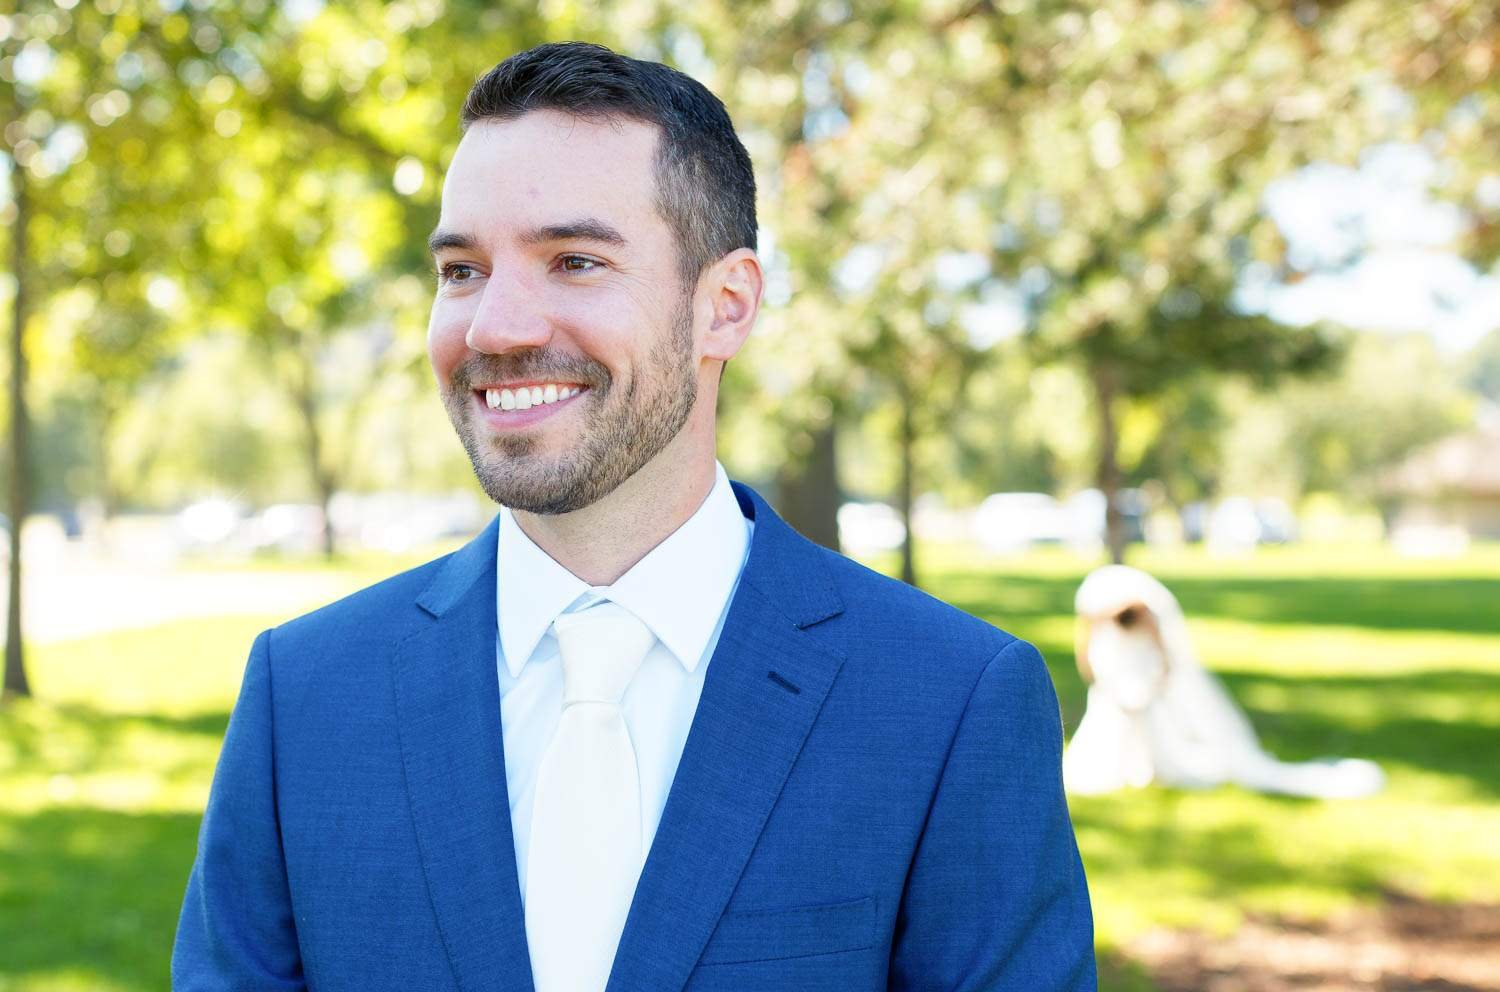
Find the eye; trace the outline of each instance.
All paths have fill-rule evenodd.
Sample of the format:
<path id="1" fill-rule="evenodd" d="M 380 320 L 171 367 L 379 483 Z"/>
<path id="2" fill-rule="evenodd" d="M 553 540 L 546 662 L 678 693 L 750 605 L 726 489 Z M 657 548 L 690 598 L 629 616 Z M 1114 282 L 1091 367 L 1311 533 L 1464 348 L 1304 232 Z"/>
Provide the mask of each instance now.
<path id="1" fill-rule="evenodd" d="M 460 282 L 469 281 L 472 277 L 474 272 L 473 267 L 464 263 L 450 263 L 440 267 L 438 277 L 440 282 Z"/>
<path id="2" fill-rule="evenodd" d="M 559 267 L 568 272 L 586 272 L 600 267 L 600 263 L 589 257 L 578 255 L 563 255 L 559 261 Z"/>

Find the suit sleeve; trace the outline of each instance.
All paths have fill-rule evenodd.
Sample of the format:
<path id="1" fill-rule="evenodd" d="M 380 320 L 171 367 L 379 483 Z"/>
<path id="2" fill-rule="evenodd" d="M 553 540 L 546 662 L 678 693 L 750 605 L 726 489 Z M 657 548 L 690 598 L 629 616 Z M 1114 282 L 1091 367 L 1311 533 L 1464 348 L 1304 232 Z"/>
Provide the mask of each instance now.
<path id="1" fill-rule="evenodd" d="M 1025 641 L 1014 641 L 996 655 L 981 674 L 959 723 L 906 883 L 894 936 L 888 987 L 906 992 L 1092 992 L 1097 988 L 1090 902 L 1063 791 L 1060 767 L 1062 740 L 1060 713 L 1049 675 L 1038 651 Z"/>
<path id="2" fill-rule="evenodd" d="M 173 953 L 172 986 L 175 992 L 226 992 L 233 989 L 260 992 L 301 992 L 305 989 L 282 850 L 276 801 L 269 630 L 255 640 L 220 755 L 200 833 L 196 858 L 189 877 Z"/>

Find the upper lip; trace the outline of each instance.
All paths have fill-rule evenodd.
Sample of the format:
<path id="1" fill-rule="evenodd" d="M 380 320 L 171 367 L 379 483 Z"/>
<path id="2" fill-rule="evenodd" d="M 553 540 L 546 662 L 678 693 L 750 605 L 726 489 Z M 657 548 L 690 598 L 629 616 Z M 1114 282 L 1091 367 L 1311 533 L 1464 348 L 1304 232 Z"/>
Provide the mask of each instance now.
<path id="1" fill-rule="evenodd" d="M 496 383 L 477 384 L 472 388 L 476 391 L 486 391 L 492 389 L 519 389 L 554 384 L 562 386 L 578 386 L 582 388 L 587 388 L 587 384 L 565 379 L 532 379 L 530 380 Z"/>

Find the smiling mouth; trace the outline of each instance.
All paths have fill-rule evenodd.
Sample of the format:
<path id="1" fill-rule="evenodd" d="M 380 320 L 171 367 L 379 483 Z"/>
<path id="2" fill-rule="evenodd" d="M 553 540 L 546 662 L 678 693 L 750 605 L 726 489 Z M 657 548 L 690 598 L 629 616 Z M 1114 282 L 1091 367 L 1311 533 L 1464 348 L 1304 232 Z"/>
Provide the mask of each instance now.
<path id="1" fill-rule="evenodd" d="M 535 406 L 551 405 L 572 398 L 589 388 L 575 383 L 548 382 L 511 387 L 487 387 L 473 391 L 489 409 L 505 411 L 523 411 Z"/>

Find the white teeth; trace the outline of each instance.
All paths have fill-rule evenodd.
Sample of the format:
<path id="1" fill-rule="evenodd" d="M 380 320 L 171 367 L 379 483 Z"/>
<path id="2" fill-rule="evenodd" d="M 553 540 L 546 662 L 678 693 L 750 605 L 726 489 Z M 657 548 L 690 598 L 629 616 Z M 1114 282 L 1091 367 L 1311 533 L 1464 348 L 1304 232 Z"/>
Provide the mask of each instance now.
<path id="1" fill-rule="evenodd" d="M 557 383 L 549 383 L 541 386 L 520 387 L 515 389 L 507 388 L 489 388 L 485 390 L 485 402 L 491 409 L 514 410 L 525 410 L 535 406 L 554 403 L 571 398 L 583 391 L 583 387 L 562 385 Z"/>

